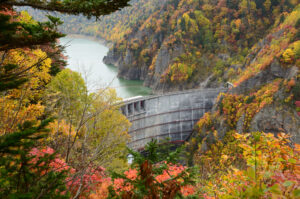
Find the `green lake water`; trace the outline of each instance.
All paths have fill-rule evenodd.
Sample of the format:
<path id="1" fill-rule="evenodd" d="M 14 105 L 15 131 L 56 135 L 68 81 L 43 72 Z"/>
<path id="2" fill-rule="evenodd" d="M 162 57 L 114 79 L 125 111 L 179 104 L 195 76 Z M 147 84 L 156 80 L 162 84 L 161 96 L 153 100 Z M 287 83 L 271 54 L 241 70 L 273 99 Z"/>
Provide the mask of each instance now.
<path id="1" fill-rule="evenodd" d="M 92 92 L 100 88 L 110 87 L 115 88 L 118 95 L 123 98 L 127 98 L 137 96 L 146 96 L 151 94 L 151 89 L 143 86 L 143 82 L 141 81 L 126 80 L 117 77 L 117 73 L 118 69 L 116 67 L 107 65 L 102 62 L 103 58 L 107 53 L 109 49 L 105 46 L 96 41 L 91 40 L 84 38 L 74 38 L 68 36 L 60 39 L 61 44 L 67 46 L 64 53 L 68 58 L 68 64 L 67 68 L 69 68 L 74 71 L 80 72 L 85 80 L 87 81 L 88 89 Z"/>

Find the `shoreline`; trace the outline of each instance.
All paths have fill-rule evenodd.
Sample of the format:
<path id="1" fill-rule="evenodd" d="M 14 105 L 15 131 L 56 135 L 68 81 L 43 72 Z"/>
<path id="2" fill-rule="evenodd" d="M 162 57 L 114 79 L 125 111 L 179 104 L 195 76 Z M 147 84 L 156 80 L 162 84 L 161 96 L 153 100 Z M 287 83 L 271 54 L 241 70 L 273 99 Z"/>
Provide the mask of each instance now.
<path id="1" fill-rule="evenodd" d="M 91 40 L 97 42 L 102 45 L 107 46 L 105 47 L 111 48 L 113 44 L 112 42 L 109 42 L 104 39 L 95 37 L 94 36 L 90 36 L 78 34 L 66 34 L 66 36 L 64 37 L 78 38 L 86 39 Z"/>
<path id="2" fill-rule="evenodd" d="M 69 40 L 84 39 L 83 43 L 85 42 L 89 44 L 92 42 L 95 49 L 88 46 L 83 48 L 77 48 L 76 47 L 77 51 L 82 51 L 81 50 L 85 52 L 91 50 L 91 54 L 96 54 L 94 59 L 98 59 L 100 60 L 95 60 L 93 70 L 91 73 L 94 75 L 91 77 L 92 83 L 91 85 L 93 86 L 93 82 L 100 83 L 104 85 L 108 85 L 116 90 L 118 96 L 124 98 L 124 99 L 129 97 L 138 95 L 147 96 L 152 94 L 152 89 L 143 86 L 143 81 L 137 81 L 127 80 L 120 78 L 116 76 L 118 72 L 118 68 L 112 65 L 106 65 L 101 59 L 102 56 L 108 54 L 101 51 L 100 50 L 106 48 L 105 50 L 106 52 L 107 43 L 105 43 L 103 39 L 99 39 L 94 37 L 82 35 L 74 34 L 67 34 L 66 37 L 62 38 L 66 43 Z M 67 48 L 64 55 L 68 55 L 68 63 L 72 62 L 72 59 L 75 58 L 73 61 L 76 66 L 75 60 L 80 58 L 79 63 L 85 63 L 85 57 L 79 58 L 81 57 L 75 57 L 75 54 L 72 58 L 72 54 L 68 54 L 68 50 Z M 79 68 L 69 66 L 69 63 L 67 67 L 74 71 L 81 72 Z M 83 66 L 85 69 L 87 65 L 88 66 L 91 60 L 87 61 Z M 88 89 L 94 91 L 92 90 L 96 87 L 92 87 Z M 102 47 L 98 49 L 99 43 Z M 113 83 L 112 83 L 115 78 L 117 80 Z M 107 78 L 104 77 L 111 77 L 111 79 Z M 105 67 L 102 70 L 101 67 Z M 79 43 L 81 44 L 81 40 Z M 99 50 L 100 52 L 96 52 Z M 101 79 L 101 81 L 98 80 Z"/>

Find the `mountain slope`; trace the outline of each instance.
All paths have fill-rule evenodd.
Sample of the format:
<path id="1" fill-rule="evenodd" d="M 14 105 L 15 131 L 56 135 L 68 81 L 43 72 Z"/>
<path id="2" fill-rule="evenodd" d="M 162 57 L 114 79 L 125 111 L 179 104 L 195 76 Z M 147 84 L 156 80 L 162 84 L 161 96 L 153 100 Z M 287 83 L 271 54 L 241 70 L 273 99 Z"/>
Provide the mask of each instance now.
<path id="1" fill-rule="evenodd" d="M 116 42 L 123 38 L 124 34 L 130 34 L 134 28 L 139 26 L 156 10 L 168 0 L 131 0 L 131 6 L 123 8 L 123 9 L 106 16 L 101 17 L 99 20 L 95 20 L 94 18 L 88 19 L 82 16 L 65 15 L 58 13 L 50 13 L 50 14 L 60 18 L 65 23 L 58 28 L 64 33 L 69 34 L 78 34 L 95 37 L 100 39 L 104 39 L 108 42 Z M 48 19 L 44 16 L 49 13 L 38 10 L 36 10 L 29 8 L 25 9 L 36 19 L 43 21 Z"/>
<path id="2" fill-rule="evenodd" d="M 239 0 L 231 1 L 221 0 L 217 1 L 197 0 L 193 1 L 189 0 L 168 0 L 160 9 L 155 12 L 140 26 L 131 29 L 130 33 L 125 35 L 124 38 L 117 42 L 108 54 L 104 61 L 109 64 L 113 64 L 119 67 L 119 76 L 129 79 L 138 79 L 145 80 L 145 85 L 151 87 L 157 92 L 164 92 L 172 90 L 178 90 L 199 87 L 200 85 L 208 87 L 220 85 L 227 81 L 234 81 L 235 75 L 234 70 L 244 70 L 240 67 L 245 65 L 246 58 L 251 48 L 270 31 L 270 28 L 274 26 L 276 20 L 284 20 L 285 16 L 295 7 L 298 1 L 278 1 Z M 205 81 L 209 77 L 209 81 Z"/>
<path id="3" fill-rule="evenodd" d="M 300 6 L 298 1 L 257 1 L 251 0 L 221 1 L 204 1 L 170 0 L 157 11 L 152 14 L 135 32 L 125 35 L 123 39 L 115 44 L 104 61 L 119 66 L 119 75 L 129 79 L 140 79 L 145 80 L 145 84 L 151 87 L 157 92 L 164 92 L 199 87 L 214 87 L 223 86 L 225 82 L 232 82 L 233 88 L 226 94 L 220 95 L 218 102 L 212 113 L 208 114 L 199 121 L 195 144 L 196 149 L 200 141 L 204 149 L 216 140 L 223 137 L 229 132 L 235 131 L 241 133 L 245 132 L 260 131 L 270 132 L 276 134 L 283 132 L 288 133 L 294 142 L 300 143 L 300 121 L 294 101 L 300 101 Z"/>
<path id="4" fill-rule="evenodd" d="M 211 144 L 234 132 L 243 133 L 262 131 L 275 134 L 284 133 L 289 135 L 292 143 L 300 143 L 300 121 L 299 108 L 296 107 L 296 101 L 300 101 L 300 8 L 299 4 L 293 11 L 287 14 L 284 20 L 277 20 L 270 32 L 251 49 L 246 59 L 245 63 L 236 74 L 235 81 L 235 87 L 231 89 L 225 94 L 221 94 L 212 112 L 204 115 L 197 124 L 193 139 L 191 139 L 189 146 L 192 153 L 200 146 L 200 149 L 197 153 L 210 148 Z"/>

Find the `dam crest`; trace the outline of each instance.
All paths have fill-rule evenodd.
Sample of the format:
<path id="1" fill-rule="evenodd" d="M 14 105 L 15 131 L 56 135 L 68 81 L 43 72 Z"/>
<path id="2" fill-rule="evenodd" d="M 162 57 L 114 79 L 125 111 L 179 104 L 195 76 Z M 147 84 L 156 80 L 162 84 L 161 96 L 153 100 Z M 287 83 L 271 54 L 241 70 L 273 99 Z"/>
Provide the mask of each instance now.
<path id="1" fill-rule="evenodd" d="M 219 88 L 215 89 L 195 89 L 179 92 L 174 92 L 151 96 L 143 97 L 139 96 L 127 99 L 124 100 L 121 109 L 122 112 L 132 124 L 128 132 L 131 137 L 131 142 L 127 144 L 129 148 L 139 151 L 143 150 L 145 145 L 152 139 L 157 139 L 158 142 L 166 139 L 167 137 L 173 143 L 183 143 L 189 138 L 197 121 L 207 112 L 211 110 L 219 93 L 228 91 L 226 88 Z"/>

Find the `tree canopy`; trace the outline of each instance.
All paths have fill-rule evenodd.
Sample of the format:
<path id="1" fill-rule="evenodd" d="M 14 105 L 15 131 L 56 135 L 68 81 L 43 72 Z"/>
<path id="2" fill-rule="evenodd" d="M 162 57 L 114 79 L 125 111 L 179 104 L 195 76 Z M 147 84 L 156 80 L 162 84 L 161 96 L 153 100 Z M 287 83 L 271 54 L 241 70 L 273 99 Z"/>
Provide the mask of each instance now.
<path id="1" fill-rule="evenodd" d="M 22 1 L 10 0 L 5 0 L 0 3 L 0 47 L 0 51 L 22 47 L 29 47 L 33 45 L 37 45 L 55 41 L 58 38 L 64 36 L 64 35 L 57 32 L 57 25 L 63 24 L 59 19 L 48 15 L 49 21 L 44 23 L 39 22 L 34 24 L 23 23 L 13 19 L 17 16 L 13 11 L 12 6 L 28 6 L 37 9 L 52 11 L 57 11 L 62 13 L 79 15 L 81 14 L 89 18 L 93 16 L 97 18 L 103 15 L 107 15 L 128 5 L 129 0 L 98 0 L 94 1 L 68 0 L 63 0 L 59 1 L 55 0 L 48 1 L 38 0 L 26 0 Z"/>
<path id="2" fill-rule="evenodd" d="M 2 60 L 0 63 L 1 68 L 0 71 L 0 84 L 1 88 L 0 91 L 16 88 L 28 80 L 22 76 L 23 73 L 14 74 L 14 70 L 18 68 L 18 65 L 7 64 L 3 64 L 3 60 L 4 60 L 8 50 L 27 47 L 32 48 L 36 46 L 36 45 L 51 44 L 52 48 L 57 50 L 48 54 L 49 57 L 54 56 L 61 52 L 61 48 L 55 43 L 57 39 L 65 35 L 60 33 L 56 30 L 58 25 L 62 24 L 62 21 L 58 18 L 48 15 L 49 21 L 42 23 L 41 22 L 25 21 L 20 20 L 18 13 L 14 11 L 14 6 L 28 6 L 37 9 L 52 11 L 57 11 L 62 13 L 73 14 L 77 15 L 81 14 L 89 18 L 93 16 L 97 18 L 103 15 L 107 15 L 128 5 L 129 0 L 92 0 L 88 1 L 74 0 L 52 0 L 48 1 L 38 0 L 2 0 L 0 4 L 0 48 Z M 39 63 L 38 61 L 37 64 L 32 65 L 32 67 L 36 67 Z"/>
<path id="3" fill-rule="evenodd" d="M 84 16 L 91 17 L 93 16 L 98 17 L 102 15 L 107 15 L 128 5 L 129 0 L 90 0 L 86 1 L 78 0 L 51 0 L 47 1 L 41 0 L 5 0 L 1 2 L 5 6 L 29 6 L 33 8 L 44 10 L 52 11 L 56 11 L 69 14 L 83 14 Z"/>
<path id="4" fill-rule="evenodd" d="M 122 116 L 117 107 L 112 106 L 116 97 L 112 95 L 108 100 L 96 99 L 95 106 L 99 104 L 102 111 L 98 119 L 100 122 L 105 118 L 111 119 L 116 116 L 122 119 L 112 130 L 105 126 L 105 130 L 99 129 L 103 123 L 90 120 L 90 114 L 87 110 L 87 106 L 93 106 L 88 103 L 90 98 L 86 90 L 86 86 L 79 74 L 75 78 L 78 82 L 78 92 L 58 96 L 63 99 L 63 97 L 72 97 L 78 94 L 82 99 L 71 99 L 81 106 L 72 108 L 77 108 L 81 120 L 77 121 L 75 116 L 70 113 L 67 105 L 63 106 L 53 103 L 58 107 L 65 108 L 64 112 L 67 117 L 50 120 L 43 120 L 56 113 L 52 108 L 50 113 L 46 111 L 50 109 L 43 100 L 47 86 L 53 78 L 66 64 L 62 52 L 64 47 L 58 44 L 57 39 L 65 35 L 58 32 L 57 26 L 63 23 L 59 18 L 48 16 L 49 21 L 43 23 L 34 20 L 25 12 L 17 12 L 15 6 L 27 6 L 38 9 L 85 16 L 89 18 L 108 14 L 128 5 L 129 0 L 91 0 L 87 1 L 77 0 L 29 0 L 25 1 L 19 0 L 1 0 L 0 5 L 0 116 L 1 120 L 0 125 L 1 129 L 0 134 L 0 193 L 0 198 L 71 198 L 70 194 L 76 198 L 89 192 L 89 186 L 98 182 L 102 174 L 98 166 L 100 164 L 92 161 L 96 159 L 101 159 L 103 152 L 110 152 L 102 149 L 107 145 L 98 148 L 95 140 L 93 148 L 87 148 L 86 141 L 94 140 L 106 132 L 106 140 L 97 140 L 110 143 L 115 147 L 118 146 L 110 156 L 110 160 L 116 159 L 124 164 L 119 156 L 123 155 L 126 142 L 126 131 L 129 122 Z M 55 132 L 67 146 L 66 153 L 58 154 L 46 144 L 56 146 L 51 136 Z M 92 122 L 96 126 L 90 134 L 82 130 L 85 123 L 90 128 Z M 106 141 L 121 137 L 115 135 L 124 135 L 122 143 L 118 145 L 114 142 Z M 65 134 L 69 133 L 66 141 L 64 134 L 60 135 L 62 129 Z M 82 154 L 81 158 L 78 156 L 64 155 L 72 153 L 76 155 Z M 76 128 L 76 137 L 72 137 L 74 128 Z M 77 166 L 71 169 L 67 164 Z M 71 150 L 72 146 L 79 151 Z M 68 157 L 74 158 L 67 162 Z M 59 147 L 57 152 L 63 151 Z M 95 178 L 96 173 L 100 174 Z M 107 147 L 110 151 L 112 147 Z"/>

